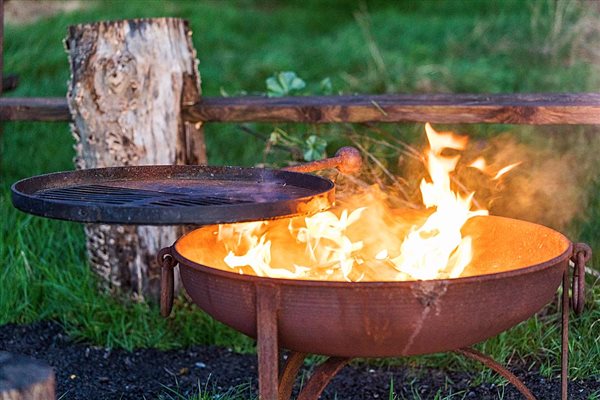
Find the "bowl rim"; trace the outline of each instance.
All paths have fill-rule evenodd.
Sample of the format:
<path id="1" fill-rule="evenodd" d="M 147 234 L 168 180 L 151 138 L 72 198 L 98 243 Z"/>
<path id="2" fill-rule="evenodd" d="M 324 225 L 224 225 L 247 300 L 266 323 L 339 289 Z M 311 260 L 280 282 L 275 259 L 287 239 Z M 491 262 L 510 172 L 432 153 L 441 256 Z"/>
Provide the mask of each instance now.
<path id="1" fill-rule="evenodd" d="M 399 286 L 412 286 L 416 284 L 454 285 L 459 283 L 466 284 L 473 282 L 491 281 L 511 278 L 517 276 L 534 273 L 560 264 L 571 257 L 573 250 L 573 243 L 563 234 L 546 226 L 523 220 L 497 216 L 485 216 L 484 218 L 491 218 L 514 221 L 535 226 L 548 231 L 565 243 L 566 249 L 557 256 L 543 262 L 512 270 L 455 278 L 421 280 L 387 281 L 375 281 L 355 282 L 333 281 L 263 277 L 227 271 L 195 262 L 182 255 L 176 248 L 182 239 L 190 233 L 181 236 L 171 247 L 171 254 L 177 261 L 179 265 L 231 280 L 237 280 L 260 285 L 291 286 L 366 289 L 383 287 L 388 288 Z M 197 229 L 202 229 L 214 225 L 206 225 Z"/>

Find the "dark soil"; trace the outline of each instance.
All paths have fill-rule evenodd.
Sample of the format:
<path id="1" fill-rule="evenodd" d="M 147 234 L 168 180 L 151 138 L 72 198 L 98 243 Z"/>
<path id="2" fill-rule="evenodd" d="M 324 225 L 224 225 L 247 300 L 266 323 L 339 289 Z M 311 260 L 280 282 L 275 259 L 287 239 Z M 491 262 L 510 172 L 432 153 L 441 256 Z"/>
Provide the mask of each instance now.
<path id="1" fill-rule="evenodd" d="M 237 354 L 228 349 L 209 346 L 195 346 L 184 350 L 162 351 L 151 349 L 142 349 L 129 352 L 122 350 L 112 350 L 72 341 L 58 324 L 51 322 L 40 322 L 23 326 L 10 324 L 0 327 L 0 350 L 31 356 L 44 361 L 55 368 L 57 383 L 57 397 L 64 399 L 135 399 L 176 398 L 180 395 L 198 393 L 198 388 L 224 393 L 231 387 L 247 386 L 246 396 L 253 397 L 256 392 L 256 356 Z M 499 386 L 492 384 L 485 384 L 474 387 L 470 386 L 474 374 L 428 370 L 416 370 L 404 367 L 377 367 L 361 364 L 346 367 L 330 384 L 322 398 L 331 399 L 388 399 L 392 380 L 397 398 L 414 398 L 429 399 L 441 394 L 448 395 L 455 393 L 457 399 L 521 399 L 520 394 L 511 386 Z M 560 398 L 560 388 L 558 379 L 547 380 L 532 372 L 516 371 L 538 398 L 547 400 Z M 593 393 L 600 393 L 600 380 L 571 381 L 569 399 L 588 399 Z"/>

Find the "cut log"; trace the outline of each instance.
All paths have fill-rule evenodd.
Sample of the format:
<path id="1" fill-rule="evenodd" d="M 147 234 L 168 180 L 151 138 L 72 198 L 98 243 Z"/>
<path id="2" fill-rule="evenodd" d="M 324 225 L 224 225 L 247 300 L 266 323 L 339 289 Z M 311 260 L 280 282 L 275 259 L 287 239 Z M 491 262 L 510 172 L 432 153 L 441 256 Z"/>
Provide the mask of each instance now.
<path id="1" fill-rule="evenodd" d="M 188 125 L 181 117 L 181 107 L 196 103 L 200 97 L 200 78 L 197 68 L 198 63 L 187 22 L 180 19 L 160 18 L 104 22 L 71 26 L 66 41 L 71 70 L 71 77 L 67 98 L 73 121 L 72 132 L 76 141 L 76 168 L 83 168 L 160 164 L 191 164 L 206 163 L 202 128 Z M 85 229 L 88 238 L 87 247 L 92 267 L 102 278 L 105 288 L 118 288 L 135 295 L 159 299 L 160 269 L 154 258 L 161 248 L 173 244 L 181 231 L 174 227 L 87 225 Z"/>
<path id="2" fill-rule="evenodd" d="M 0 400 L 51 400 L 55 399 L 55 379 L 53 369 L 47 365 L 34 359 L 27 357 L 4 352 L 0 352 Z"/>

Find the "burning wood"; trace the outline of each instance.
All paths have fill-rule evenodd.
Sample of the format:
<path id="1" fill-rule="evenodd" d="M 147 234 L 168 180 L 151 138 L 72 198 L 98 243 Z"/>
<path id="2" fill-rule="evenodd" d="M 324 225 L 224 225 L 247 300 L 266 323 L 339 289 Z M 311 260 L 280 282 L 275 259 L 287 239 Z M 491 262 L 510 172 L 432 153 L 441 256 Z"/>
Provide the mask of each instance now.
<path id="1" fill-rule="evenodd" d="M 421 181 L 420 190 L 425 211 L 418 213 L 389 208 L 385 200 L 386 196 L 376 189 L 352 196 L 341 205 L 330 211 L 321 212 L 314 215 L 281 220 L 219 225 L 215 232 L 217 259 L 223 261 L 216 266 L 243 274 L 281 278 L 339 281 L 378 281 L 421 280 L 459 277 L 472 260 L 474 242 L 472 237 L 461 232 L 465 223 L 473 217 L 489 215 L 487 211 L 473 206 L 473 192 L 462 193 L 452 188 L 452 176 L 468 141 L 467 137 L 448 132 L 437 132 L 427 123 L 425 129 L 429 145 L 424 157 L 429 177 Z M 493 180 L 498 179 L 519 164 L 513 164 L 495 171 L 488 167 L 483 158 L 479 158 L 468 166 L 479 169 Z"/>

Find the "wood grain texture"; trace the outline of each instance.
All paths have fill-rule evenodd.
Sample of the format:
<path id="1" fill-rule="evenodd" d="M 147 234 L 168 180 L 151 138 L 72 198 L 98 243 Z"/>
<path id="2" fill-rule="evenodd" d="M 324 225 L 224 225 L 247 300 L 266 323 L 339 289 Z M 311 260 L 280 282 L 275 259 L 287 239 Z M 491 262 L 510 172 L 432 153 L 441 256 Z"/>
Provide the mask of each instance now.
<path id="1" fill-rule="evenodd" d="M 489 95 L 457 94 L 431 95 L 372 95 L 271 98 L 259 97 L 204 98 L 198 103 L 185 105 L 182 109 L 184 120 L 190 122 L 297 122 L 322 123 L 405 122 L 458 123 L 490 123 L 544 125 L 551 124 L 600 124 L 600 93 L 561 93 L 557 94 L 519 94 Z M 0 102 L 0 120 L 71 121 L 66 100 L 59 98 L 2 98 Z"/>
<path id="2" fill-rule="evenodd" d="M 205 99 L 194 107 L 184 108 L 184 119 L 189 120 L 196 120 L 208 122 L 239 122 L 246 121 L 323 123 L 406 122 L 463 123 L 538 124 L 600 124 L 600 93 L 576 93 L 574 94 L 531 94 L 485 95 L 454 94 L 450 95 L 382 95 L 299 97 L 275 98 L 256 97 L 220 98 Z"/>
<path id="3" fill-rule="evenodd" d="M 201 136 L 194 132 L 190 132 L 181 116 L 181 104 L 192 104 L 200 100 L 200 79 L 197 69 L 196 53 L 192 45 L 191 34 L 185 21 L 171 18 L 159 18 L 103 22 L 70 26 L 66 42 L 72 76 L 69 85 L 67 100 L 72 120 L 72 131 L 76 141 L 75 165 L 81 169 L 136 165 L 159 165 L 195 163 L 206 159 Z M 135 295 L 158 299 L 160 290 L 160 269 L 155 256 L 161 248 L 172 245 L 181 232 L 177 227 L 88 225 L 85 230 L 88 238 L 87 247 L 93 269 L 102 277 L 106 288 L 118 288 Z"/>
<path id="4" fill-rule="evenodd" d="M 67 99 L 58 97 L 38 98 L 31 97 L 29 98 L 13 97 L 15 98 L 0 98 L 0 121 L 44 121 L 48 122 L 67 121 L 71 121 L 72 119 L 68 106 Z"/>

